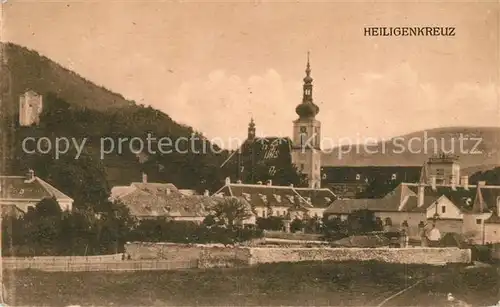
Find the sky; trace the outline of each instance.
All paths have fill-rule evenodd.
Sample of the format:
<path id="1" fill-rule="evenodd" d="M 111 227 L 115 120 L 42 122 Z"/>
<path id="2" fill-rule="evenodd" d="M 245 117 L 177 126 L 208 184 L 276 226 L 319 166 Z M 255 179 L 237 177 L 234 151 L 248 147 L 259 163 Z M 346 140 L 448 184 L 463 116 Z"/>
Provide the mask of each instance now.
<path id="1" fill-rule="evenodd" d="M 353 143 L 366 138 L 386 138 L 424 129 L 449 126 L 500 126 L 500 5 L 498 1 L 466 2 L 325 2 L 275 1 L 242 2 L 114 1 L 59 2 L 7 0 L 2 9 L 3 24 L 1 38 L 33 49 L 94 82 L 137 102 L 160 109 L 177 121 L 191 126 L 208 137 L 226 140 L 245 137 L 250 116 L 254 118 L 259 136 L 291 136 L 292 121 L 298 118 L 295 109 L 302 99 L 302 84 L 308 50 L 314 81 L 313 97 L 320 110 L 317 119 L 322 122 L 322 136 L 334 142 L 351 138 Z M 432 26 L 455 27 L 455 37 L 387 37 L 363 36 L 366 26 Z"/>

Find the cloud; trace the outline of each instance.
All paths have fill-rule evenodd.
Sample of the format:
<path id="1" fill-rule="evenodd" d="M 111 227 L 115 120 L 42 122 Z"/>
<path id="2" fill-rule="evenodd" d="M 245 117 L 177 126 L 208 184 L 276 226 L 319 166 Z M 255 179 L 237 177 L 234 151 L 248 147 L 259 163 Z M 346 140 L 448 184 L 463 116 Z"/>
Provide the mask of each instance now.
<path id="1" fill-rule="evenodd" d="M 497 93 L 499 87 L 492 84 L 481 84 L 459 83 L 450 89 L 440 88 L 421 77 L 417 71 L 407 63 L 403 63 L 384 72 L 368 72 L 360 75 L 356 86 L 346 88 L 338 100 L 336 107 L 322 110 L 323 126 L 323 134 L 338 138 L 343 137 L 359 138 L 363 139 L 368 137 L 387 138 L 413 131 L 437 127 L 478 125 L 483 126 L 489 125 L 496 126 L 500 123 L 499 104 Z"/>
<path id="2" fill-rule="evenodd" d="M 291 132 L 291 120 L 296 117 L 294 110 L 296 103 L 297 91 L 300 95 L 300 88 L 292 89 L 297 85 L 284 82 L 279 74 L 273 68 L 260 75 L 253 75 L 246 78 L 235 75 L 229 75 L 223 70 L 212 71 L 206 78 L 182 83 L 177 92 L 173 95 L 167 97 L 168 112 L 172 117 L 201 131 L 209 138 L 219 138 L 226 141 L 237 137 L 243 140 L 246 136 L 249 120 L 253 115 L 257 128 L 257 135 L 267 135 L 288 136 Z M 290 100 L 291 96 L 296 99 Z"/>
<path id="3" fill-rule="evenodd" d="M 358 76 L 350 86 L 330 86 L 326 89 L 321 89 L 321 97 L 315 96 L 316 101 L 328 101 L 328 104 L 320 104 L 320 112 L 318 118 L 322 123 L 322 136 L 331 139 L 326 144 L 333 144 L 341 138 L 348 138 L 353 143 L 361 142 L 367 138 L 388 138 L 418 130 L 448 126 L 487 125 L 498 126 L 500 116 L 497 95 L 500 87 L 493 84 L 481 84 L 459 83 L 450 88 L 442 88 L 427 81 L 409 63 L 403 63 L 382 72 L 367 72 Z M 302 80 L 287 81 L 277 71 L 270 69 L 264 73 L 245 77 L 227 74 L 224 70 L 215 70 L 204 78 L 182 83 L 175 94 L 167 97 L 168 109 L 164 110 L 174 118 L 201 131 L 209 138 L 219 138 L 227 142 L 232 138 L 245 139 L 250 116 L 254 117 L 257 128 L 257 135 L 266 136 L 291 136 L 292 128 L 292 121 L 296 119 L 295 108 L 301 100 Z M 224 147 L 235 147 L 235 145 L 227 145 L 223 143 Z"/>

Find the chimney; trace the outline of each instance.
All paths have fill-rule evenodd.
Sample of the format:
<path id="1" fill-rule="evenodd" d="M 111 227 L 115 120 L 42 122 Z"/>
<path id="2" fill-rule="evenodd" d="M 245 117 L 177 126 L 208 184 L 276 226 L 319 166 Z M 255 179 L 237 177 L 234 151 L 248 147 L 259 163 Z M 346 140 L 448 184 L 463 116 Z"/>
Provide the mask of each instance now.
<path id="1" fill-rule="evenodd" d="M 469 188 L 468 176 L 462 176 L 461 179 L 461 184 L 464 188 L 466 190 L 470 189 Z"/>
<path id="2" fill-rule="evenodd" d="M 143 172 L 142 175 L 142 183 L 147 183 L 147 174 Z"/>
<path id="3" fill-rule="evenodd" d="M 26 175 L 26 178 L 24 182 L 26 183 L 30 183 L 34 181 L 35 179 L 35 174 L 33 170 L 31 169 L 29 169 Z"/>
<path id="4" fill-rule="evenodd" d="M 205 196 L 209 196 L 209 190 L 205 190 L 203 195 Z"/>
<path id="5" fill-rule="evenodd" d="M 432 189 L 433 190 L 435 191 L 436 189 L 436 175 L 431 175 L 430 177 Z"/>
<path id="6" fill-rule="evenodd" d="M 272 186 L 272 180 L 268 180 L 267 182 L 267 186 Z"/>
<path id="7" fill-rule="evenodd" d="M 451 180 L 451 184 L 452 190 L 454 190 L 455 192 L 456 188 L 456 184 L 457 182 L 456 177 L 457 179 L 456 175 L 453 174 Z"/>
<path id="8" fill-rule="evenodd" d="M 262 181 L 258 181 L 257 183 L 258 185 L 262 185 Z"/>
<path id="9" fill-rule="evenodd" d="M 226 177 L 225 180 L 225 185 L 229 185 L 231 183 L 230 178 L 231 177 Z"/>
<path id="10" fill-rule="evenodd" d="M 425 189 L 425 185 L 422 184 L 418 186 L 418 191 L 417 195 L 418 199 L 418 207 L 422 207 L 424 204 Z"/>

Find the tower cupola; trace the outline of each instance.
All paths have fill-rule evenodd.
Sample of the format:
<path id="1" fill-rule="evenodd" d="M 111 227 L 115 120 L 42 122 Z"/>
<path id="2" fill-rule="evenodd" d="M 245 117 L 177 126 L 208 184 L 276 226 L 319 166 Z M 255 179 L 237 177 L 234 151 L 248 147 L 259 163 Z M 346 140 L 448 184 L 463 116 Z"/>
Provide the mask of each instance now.
<path id="1" fill-rule="evenodd" d="M 309 53 L 308 51 L 306 70 L 305 69 L 306 75 L 303 80 L 304 81 L 303 88 L 303 96 L 302 103 L 296 107 L 296 112 L 301 119 L 306 118 L 314 118 L 319 112 L 319 108 L 313 101 L 312 91 L 313 87 L 312 83 L 313 79 L 310 74 L 311 74 L 310 62 L 309 57 Z"/>

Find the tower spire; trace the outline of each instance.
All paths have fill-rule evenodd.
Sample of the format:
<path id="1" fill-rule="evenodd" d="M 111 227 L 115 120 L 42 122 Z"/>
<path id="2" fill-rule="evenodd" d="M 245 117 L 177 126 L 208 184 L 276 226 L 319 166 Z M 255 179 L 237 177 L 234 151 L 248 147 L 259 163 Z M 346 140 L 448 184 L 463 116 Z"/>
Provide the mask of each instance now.
<path id="1" fill-rule="evenodd" d="M 313 103 L 313 97 L 312 93 L 313 85 L 312 86 L 313 78 L 311 77 L 310 54 L 308 50 L 307 57 L 307 62 L 305 71 L 306 75 L 303 80 L 304 81 L 303 88 L 303 96 L 302 103 L 297 106 L 296 111 L 300 118 L 305 118 L 312 117 L 314 118 L 319 111 L 318 106 Z"/>
<path id="2" fill-rule="evenodd" d="M 308 50 L 307 55 L 307 64 L 306 69 L 305 73 L 306 71 L 306 76 L 309 77 L 310 77 L 311 70 L 310 67 L 310 53 Z"/>

